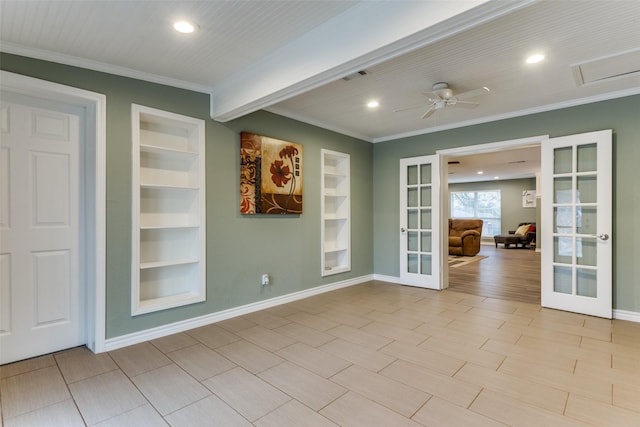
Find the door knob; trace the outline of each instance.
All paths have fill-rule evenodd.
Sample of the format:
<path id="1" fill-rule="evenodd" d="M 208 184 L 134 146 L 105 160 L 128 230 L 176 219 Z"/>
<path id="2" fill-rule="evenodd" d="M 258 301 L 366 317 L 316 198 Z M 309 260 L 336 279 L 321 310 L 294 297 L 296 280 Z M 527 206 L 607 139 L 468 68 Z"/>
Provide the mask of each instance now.
<path id="1" fill-rule="evenodd" d="M 597 237 L 602 240 L 605 241 L 609 239 L 609 235 L 605 233 L 602 233 L 597 236 Z"/>
<path id="2" fill-rule="evenodd" d="M 402 233 L 406 232 L 406 229 L 403 227 L 401 227 L 401 231 Z"/>

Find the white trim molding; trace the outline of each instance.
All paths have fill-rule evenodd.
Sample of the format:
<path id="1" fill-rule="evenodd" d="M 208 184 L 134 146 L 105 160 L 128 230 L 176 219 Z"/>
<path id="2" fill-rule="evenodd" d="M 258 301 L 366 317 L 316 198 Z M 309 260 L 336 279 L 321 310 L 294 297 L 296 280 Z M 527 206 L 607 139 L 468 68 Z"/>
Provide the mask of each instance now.
<path id="1" fill-rule="evenodd" d="M 617 320 L 622 320 L 640 323 L 640 312 L 626 311 L 628 310 L 613 309 L 613 318 Z"/>
<path id="2" fill-rule="evenodd" d="M 89 175 L 87 182 L 92 184 L 87 193 L 89 202 L 87 220 L 87 244 L 86 287 L 86 295 L 87 347 L 96 353 L 104 351 L 105 335 L 106 249 L 106 95 L 5 71 L 0 71 L 0 78 L 2 90 L 65 103 L 83 108 L 85 112 L 87 134 L 86 139 L 89 154 L 84 160 L 89 163 L 86 168 Z"/>
<path id="3" fill-rule="evenodd" d="M 373 275 L 367 275 L 315 287 L 281 296 L 268 299 L 193 318 L 180 321 L 165 325 L 108 339 L 106 340 L 105 351 L 109 351 L 173 334 L 185 331 L 247 314 L 331 291 L 363 283 L 374 279 Z"/>

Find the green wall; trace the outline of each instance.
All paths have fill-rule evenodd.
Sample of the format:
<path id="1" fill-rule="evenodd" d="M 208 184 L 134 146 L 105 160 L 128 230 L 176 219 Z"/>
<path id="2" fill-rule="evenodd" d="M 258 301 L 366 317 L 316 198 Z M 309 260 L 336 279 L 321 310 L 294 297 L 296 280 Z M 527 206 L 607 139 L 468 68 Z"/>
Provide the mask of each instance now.
<path id="1" fill-rule="evenodd" d="M 501 230 L 496 230 L 494 234 L 507 234 L 509 230 L 515 230 L 520 222 L 536 222 L 536 208 L 526 208 L 522 207 L 522 190 L 536 190 L 536 178 L 526 178 L 521 179 L 503 180 L 449 184 L 449 191 L 469 191 L 500 190 L 501 194 Z"/>
<path id="2" fill-rule="evenodd" d="M 402 158 L 433 154 L 438 150 L 547 134 L 555 137 L 606 129 L 614 129 L 614 172 L 613 257 L 614 309 L 640 312 L 640 243 L 640 229 L 637 225 L 640 214 L 640 181 L 636 175 L 640 161 L 640 94 L 622 98 L 461 128 L 374 144 L 374 163 L 374 265 L 376 274 L 399 276 L 399 208 L 399 160 Z"/>
<path id="3" fill-rule="evenodd" d="M 103 73 L 2 53 L 0 64 L 4 70 L 105 94 L 107 101 L 107 138 L 106 145 L 107 193 L 106 337 L 110 338 L 327 284 L 371 274 L 373 270 L 372 161 L 373 146 L 369 143 L 265 112 L 258 112 L 229 123 L 218 123 L 209 118 L 209 95 Z M 139 316 L 130 316 L 131 274 L 131 103 L 143 105 L 206 120 L 207 262 L 207 302 Z M 304 213 L 298 216 L 240 216 L 239 211 L 239 131 L 248 131 L 302 144 L 304 149 Z M 352 236 L 352 271 L 322 278 L 320 260 L 320 153 L 322 147 L 351 154 Z M 271 274 L 272 284 L 268 287 L 259 286 L 261 273 Z"/>

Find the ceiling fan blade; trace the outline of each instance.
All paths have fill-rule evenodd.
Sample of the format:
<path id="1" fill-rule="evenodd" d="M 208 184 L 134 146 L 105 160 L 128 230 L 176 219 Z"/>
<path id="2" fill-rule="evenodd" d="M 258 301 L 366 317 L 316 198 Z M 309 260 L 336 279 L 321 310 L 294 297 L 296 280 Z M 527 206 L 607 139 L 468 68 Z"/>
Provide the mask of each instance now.
<path id="1" fill-rule="evenodd" d="M 475 108 L 481 104 L 475 102 L 461 101 L 457 101 L 457 102 L 449 104 L 448 103 L 448 107 L 471 109 Z"/>
<path id="2" fill-rule="evenodd" d="M 421 117 L 421 119 L 425 119 L 431 116 L 436 110 L 437 109 L 433 106 L 431 106 Z"/>
<path id="3" fill-rule="evenodd" d="M 456 98 L 460 100 L 465 99 L 471 98 L 483 95 L 491 91 L 488 87 L 484 86 L 484 87 L 464 92 L 455 95 Z"/>
<path id="4" fill-rule="evenodd" d="M 425 105 L 424 101 L 423 103 L 406 106 L 396 109 L 392 110 L 395 112 L 400 112 L 413 109 L 426 106 Z"/>

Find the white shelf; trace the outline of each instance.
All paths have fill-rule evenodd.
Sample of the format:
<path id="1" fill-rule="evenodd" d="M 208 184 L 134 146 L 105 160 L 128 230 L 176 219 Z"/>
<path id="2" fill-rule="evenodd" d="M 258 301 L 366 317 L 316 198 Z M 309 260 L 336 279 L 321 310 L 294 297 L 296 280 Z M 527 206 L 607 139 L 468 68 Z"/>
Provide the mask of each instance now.
<path id="1" fill-rule="evenodd" d="M 321 166 L 322 182 L 321 214 L 322 218 L 321 225 L 321 275 L 325 276 L 350 271 L 351 267 L 350 234 L 350 155 L 323 149 L 321 153 Z"/>
<path id="2" fill-rule="evenodd" d="M 133 167 L 133 219 L 132 316 L 203 301 L 206 297 L 205 228 L 204 121 L 142 106 L 132 105 Z"/>

